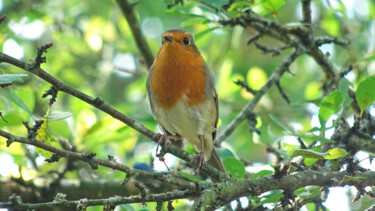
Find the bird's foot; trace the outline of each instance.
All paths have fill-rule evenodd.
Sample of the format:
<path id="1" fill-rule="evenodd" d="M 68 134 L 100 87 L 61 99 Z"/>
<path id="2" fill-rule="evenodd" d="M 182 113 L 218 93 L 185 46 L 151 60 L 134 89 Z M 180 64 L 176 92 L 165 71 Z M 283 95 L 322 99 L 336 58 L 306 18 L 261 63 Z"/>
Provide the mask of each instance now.
<path id="1" fill-rule="evenodd" d="M 161 149 L 159 153 L 159 148 L 160 146 L 164 147 L 167 142 L 167 141 L 174 140 L 179 140 L 183 139 L 179 136 L 175 136 L 162 134 L 159 133 L 155 135 L 157 140 L 158 140 L 157 143 L 158 143 L 156 149 L 156 155 L 159 159 L 162 163 L 163 162 L 169 172 L 169 168 L 166 163 L 165 160 L 164 156 L 166 152 L 162 150 Z"/>
<path id="2" fill-rule="evenodd" d="M 204 154 L 202 150 L 201 152 L 200 152 L 194 156 L 191 162 L 194 162 L 194 160 L 199 159 L 198 165 L 196 170 L 195 175 L 199 175 L 200 171 L 203 167 L 204 163 Z"/>

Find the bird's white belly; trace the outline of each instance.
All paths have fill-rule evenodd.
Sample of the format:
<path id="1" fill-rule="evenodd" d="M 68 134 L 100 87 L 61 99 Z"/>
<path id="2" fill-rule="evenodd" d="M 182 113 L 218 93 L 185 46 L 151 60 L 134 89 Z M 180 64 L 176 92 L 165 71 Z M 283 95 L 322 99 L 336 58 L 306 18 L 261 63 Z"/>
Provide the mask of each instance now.
<path id="1" fill-rule="evenodd" d="M 155 114 L 161 125 L 169 132 L 174 135 L 178 134 L 189 141 L 194 139 L 198 139 L 200 135 L 206 136 L 207 135 L 211 135 L 215 128 L 214 126 L 216 118 L 215 103 L 213 99 L 205 102 L 196 106 L 188 105 L 188 100 L 185 95 L 182 100 L 181 100 L 169 109 L 162 109 L 155 105 Z"/>

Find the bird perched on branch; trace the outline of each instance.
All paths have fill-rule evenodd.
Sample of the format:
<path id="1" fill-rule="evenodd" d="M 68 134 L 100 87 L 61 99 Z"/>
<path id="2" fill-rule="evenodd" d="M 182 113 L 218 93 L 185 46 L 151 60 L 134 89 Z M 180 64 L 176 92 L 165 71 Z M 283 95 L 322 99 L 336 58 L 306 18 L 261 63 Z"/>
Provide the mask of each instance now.
<path id="1" fill-rule="evenodd" d="M 148 98 L 153 115 L 159 124 L 166 137 L 172 140 L 180 140 L 185 139 L 198 151 L 199 163 L 197 173 L 202 168 L 205 161 L 220 171 L 225 172 L 225 169 L 220 159 L 213 143 L 215 138 L 218 119 L 218 100 L 213 75 L 204 60 L 195 44 L 193 35 L 190 33 L 181 29 L 171 29 L 164 32 L 162 36 L 162 46 L 159 51 L 149 72 L 147 82 L 147 90 Z"/>

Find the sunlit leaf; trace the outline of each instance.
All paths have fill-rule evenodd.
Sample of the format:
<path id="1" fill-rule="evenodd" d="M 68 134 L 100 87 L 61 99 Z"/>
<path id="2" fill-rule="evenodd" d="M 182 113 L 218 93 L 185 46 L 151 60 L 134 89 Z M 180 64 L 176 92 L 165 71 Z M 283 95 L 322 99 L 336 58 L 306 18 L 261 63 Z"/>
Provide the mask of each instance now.
<path id="1" fill-rule="evenodd" d="M 325 156 L 323 157 L 326 159 L 336 159 L 347 155 L 348 154 L 345 149 L 339 148 L 333 148 L 335 149 L 331 149 L 327 151 Z"/>
<path id="2" fill-rule="evenodd" d="M 320 85 L 318 82 L 314 81 L 311 81 L 313 82 L 308 83 L 305 89 L 304 94 L 306 100 L 314 100 L 320 97 L 321 94 Z"/>
<path id="3" fill-rule="evenodd" d="M 257 67 L 254 67 L 250 68 L 247 74 L 247 81 L 250 88 L 257 90 L 261 88 L 267 81 L 268 78 L 266 74 L 261 68 Z"/>
<path id="4" fill-rule="evenodd" d="M 298 149 L 294 150 L 291 156 L 293 157 L 300 156 L 304 157 L 305 158 L 324 159 L 330 160 L 339 158 L 348 154 L 344 149 L 340 148 L 333 148 L 335 149 L 331 149 L 324 153 L 306 149 Z"/>
<path id="5" fill-rule="evenodd" d="M 185 151 L 192 155 L 198 154 L 197 153 L 197 152 L 193 146 L 189 143 L 188 144 L 185 148 Z"/>
<path id="6" fill-rule="evenodd" d="M 316 163 L 319 159 L 311 158 L 305 158 L 303 161 L 306 166 L 310 166 Z"/>
<path id="7" fill-rule="evenodd" d="M 44 121 L 39 129 L 37 130 L 37 134 L 35 138 L 39 141 L 49 145 L 53 144 L 51 143 L 53 142 L 57 142 L 57 141 L 53 135 L 52 136 L 48 130 L 48 119 L 44 118 L 43 117 L 43 121 Z M 44 156 L 46 158 L 50 158 L 53 154 L 53 153 L 40 148 L 37 148 L 36 146 L 36 151 L 40 154 Z"/>
<path id="8" fill-rule="evenodd" d="M 338 35 L 340 31 L 340 24 L 338 20 L 335 15 L 329 14 L 331 15 L 326 15 L 326 17 L 322 20 L 320 24 L 321 28 L 325 29 L 330 35 L 334 36 L 338 36 Z"/>
<path id="9" fill-rule="evenodd" d="M 364 110 L 368 108 L 375 100 L 375 76 L 371 76 L 366 79 L 359 84 L 357 89 L 356 92 L 356 98 L 358 102 L 358 104 L 361 110 Z"/>
<path id="10" fill-rule="evenodd" d="M 361 61 L 366 62 L 367 62 L 375 60 L 375 54 L 374 54 L 372 55 L 371 55 L 362 59 L 361 60 Z"/>

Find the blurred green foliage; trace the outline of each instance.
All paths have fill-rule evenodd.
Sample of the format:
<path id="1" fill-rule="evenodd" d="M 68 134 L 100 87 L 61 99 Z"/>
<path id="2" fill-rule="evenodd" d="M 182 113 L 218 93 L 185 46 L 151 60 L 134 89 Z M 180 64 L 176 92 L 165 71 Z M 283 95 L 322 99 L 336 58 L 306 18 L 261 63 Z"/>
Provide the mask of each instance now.
<path id="1" fill-rule="evenodd" d="M 13 39 L 23 50 L 22 60 L 31 61 L 35 58 L 37 47 L 51 42 L 55 45 L 45 54 L 47 62 L 41 67 L 55 77 L 92 96 L 101 97 L 104 101 L 125 114 L 139 121 L 152 130 L 157 132 L 157 125 L 150 112 L 145 97 L 145 86 L 147 71 L 126 20 L 114 1 L 80 1 L 76 0 L 56 1 L 37 0 L 29 1 L 2 0 L 1 14 L 7 15 L 7 20 L 0 25 L 0 44 L 3 52 L 7 51 L 5 44 Z M 314 135 L 314 131 L 326 130 L 325 124 L 332 121 L 332 115 L 339 113 L 351 103 L 347 93 L 348 87 L 357 89 L 357 96 L 361 109 L 365 109 L 374 102 L 373 92 L 366 92 L 361 90 L 374 90 L 374 77 L 366 79 L 369 75 L 375 74 L 374 39 L 374 1 L 370 0 L 345 4 L 340 1 L 312 1 L 314 36 L 331 35 L 350 40 L 352 44 L 347 48 L 329 44 L 320 47 L 339 70 L 347 69 L 349 65 L 354 66 L 340 85 L 340 90 L 323 97 L 321 90 L 322 70 L 309 56 L 301 56 L 294 62 L 289 71 L 281 80 L 281 86 L 291 101 L 291 105 L 287 104 L 275 86 L 270 89 L 254 110 L 257 116 L 259 134 L 250 131 L 247 122 L 242 123 L 226 141 L 224 147 L 229 148 L 235 157 L 265 164 L 271 163 L 265 149 L 281 140 L 290 140 L 281 145 L 280 153 L 287 159 L 299 145 L 289 143 L 292 136 L 297 134 L 309 144 L 315 141 L 330 141 L 325 137 Z M 220 105 L 220 123 L 218 134 L 233 120 L 244 106 L 252 99 L 252 95 L 232 82 L 239 80 L 245 80 L 251 88 L 259 90 L 289 51 L 285 51 L 276 57 L 263 53 L 252 45 L 246 45 L 247 41 L 258 33 L 251 28 L 223 27 L 216 22 L 223 16 L 238 17 L 248 6 L 260 14 L 283 25 L 299 25 L 301 18 L 301 3 L 297 1 L 270 0 L 252 1 L 238 1 L 229 8 L 226 15 L 214 9 L 226 4 L 226 0 L 185 1 L 172 7 L 174 1 L 164 0 L 142 0 L 134 7 L 143 32 L 155 56 L 161 44 L 161 33 L 168 29 L 181 27 L 195 34 L 197 45 L 215 75 Z M 21 122 L 26 121 L 33 124 L 36 119 L 43 118 L 49 111 L 59 113 L 63 117 L 50 119 L 45 130 L 51 137 L 58 137 L 74 144 L 79 151 L 95 152 L 100 159 L 112 154 L 119 161 L 130 166 L 138 161 L 150 162 L 150 157 L 155 149 L 155 144 L 132 129 L 80 100 L 59 92 L 56 103 L 49 109 L 48 100 L 41 97 L 50 87 L 47 83 L 28 73 L 24 80 L 0 89 L 0 110 L 5 121 L 0 120 L 0 127 L 16 135 L 25 136 L 27 131 Z M 0 152 L 12 155 L 15 163 L 25 166 L 26 160 L 25 152 L 18 143 L 6 148 L 4 139 L 0 137 Z M 282 191 L 273 191 L 267 196 L 251 198 L 252 202 L 260 204 L 277 202 L 282 196 Z M 39 172 L 25 173 L 24 178 L 31 179 L 57 167 L 60 163 L 48 164 L 41 162 Z M 124 174 L 100 168 L 94 172 L 97 177 L 122 179 Z M 1 64 L 1 74 L 20 74 L 25 72 L 11 65 Z M 264 37 L 258 41 L 268 47 L 281 46 L 280 42 Z M 77 172 L 68 175 L 73 178 L 82 178 L 86 176 Z M 245 174 L 242 167 L 236 177 L 242 178 Z M 226 162 L 237 162 L 231 155 Z M 316 188 L 310 188 L 310 193 L 315 196 Z M 342 115 L 349 118 L 353 113 L 347 112 Z M 311 120 L 319 115 L 321 122 Z M 321 151 L 319 145 L 315 154 Z M 149 208 L 157 206 L 150 203 Z"/>

